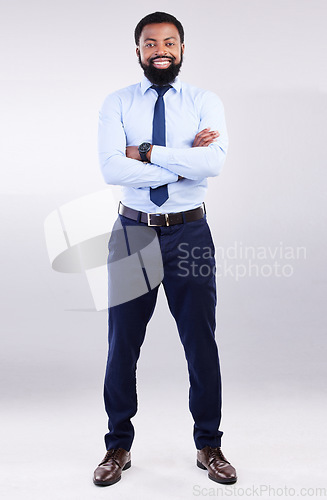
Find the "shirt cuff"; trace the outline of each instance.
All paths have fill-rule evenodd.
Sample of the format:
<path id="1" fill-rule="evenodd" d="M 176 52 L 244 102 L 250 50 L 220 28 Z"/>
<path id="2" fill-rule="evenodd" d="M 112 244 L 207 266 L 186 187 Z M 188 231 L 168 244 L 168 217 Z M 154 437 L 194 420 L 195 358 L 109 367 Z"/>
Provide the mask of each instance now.
<path id="1" fill-rule="evenodd" d="M 178 182 L 178 175 L 170 171 L 165 168 L 161 168 L 161 175 L 160 184 L 158 185 L 163 185 L 176 182 L 177 180 Z"/>
<path id="2" fill-rule="evenodd" d="M 167 169 L 169 164 L 169 149 L 164 146 L 160 146 L 154 145 L 152 149 L 151 156 L 151 162 Z"/>

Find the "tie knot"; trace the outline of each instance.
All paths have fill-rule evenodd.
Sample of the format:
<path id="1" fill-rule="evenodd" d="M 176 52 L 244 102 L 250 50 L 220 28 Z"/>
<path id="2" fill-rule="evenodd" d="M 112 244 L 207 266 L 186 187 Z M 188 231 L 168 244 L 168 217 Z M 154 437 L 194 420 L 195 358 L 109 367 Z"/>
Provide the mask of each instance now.
<path id="1" fill-rule="evenodd" d="M 159 97 L 161 97 L 172 87 L 171 85 L 159 86 L 152 85 L 151 88 L 155 89 L 157 92 Z"/>

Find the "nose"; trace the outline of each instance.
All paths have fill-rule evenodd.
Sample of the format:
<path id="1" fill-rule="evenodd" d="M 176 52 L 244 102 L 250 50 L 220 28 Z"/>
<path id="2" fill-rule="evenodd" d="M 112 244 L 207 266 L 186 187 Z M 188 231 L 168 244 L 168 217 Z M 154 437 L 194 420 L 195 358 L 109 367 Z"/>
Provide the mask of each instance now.
<path id="1" fill-rule="evenodd" d="M 155 54 L 160 56 L 168 54 L 167 53 L 167 49 L 165 45 L 163 44 L 158 44 L 156 49 Z"/>

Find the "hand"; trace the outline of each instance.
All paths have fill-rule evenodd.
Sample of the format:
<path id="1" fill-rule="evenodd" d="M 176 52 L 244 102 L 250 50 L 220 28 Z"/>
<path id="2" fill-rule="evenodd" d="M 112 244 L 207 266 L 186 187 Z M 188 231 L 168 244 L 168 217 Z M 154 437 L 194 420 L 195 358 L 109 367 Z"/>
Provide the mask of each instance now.
<path id="1" fill-rule="evenodd" d="M 129 146 L 127 147 L 126 148 L 126 157 L 136 160 L 142 161 L 138 150 L 138 146 Z"/>
<path id="2" fill-rule="evenodd" d="M 196 134 L 192 147 L 206 147 L 208 146 L 215 141 L 219 136 L 220 135 L 218 131 L 210 131 L 210 127 L 209 127 L 205 129 L 204 129 L 197 134 Z"/>

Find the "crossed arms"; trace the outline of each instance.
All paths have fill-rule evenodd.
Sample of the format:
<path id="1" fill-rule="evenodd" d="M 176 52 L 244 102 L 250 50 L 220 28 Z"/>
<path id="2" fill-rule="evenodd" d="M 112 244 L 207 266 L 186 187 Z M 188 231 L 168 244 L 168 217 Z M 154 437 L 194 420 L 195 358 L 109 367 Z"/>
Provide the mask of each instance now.
<path id="1" fill-rule="evenodd" d="M 194 180 L 199 180 L 219 174 L 223 165 L 227 150 L 228 141 L 222 105 L 218 98 L 213 99 L 214 94 L 210 93 L 210 99 L 204 100 L 201 111 L 201 119 L 199 125 L 200 131 L 196 135 L 190 148 L 173 148 L 153 145 L 148 154 L 148 158 L 152 163 L 143 163 L 138 153 L 138 145 L 126 147 L 126 137 L 122 118 L 120 98 L 115 93 L 107 97 L 100 112 L 98 143 L 100 165 L 106 183 L 138 188 L 143 187 L 157 187 L 164 184 L 176 182 L 182 178 Z"/>
<path id="2" fill-rule="evenodd" d="M 211 131 L 209 126 L 207 128 L 201 131 L 196 135 L 192 145 L 192 147 L 207 147 L 215 141 L 220 135 L 218 131 Z M 142 161 L 138 150 L 138 146 L 127 146 L 126 149 L 126 157 L 137 160 Z M 149 162 L 151 162 L 151 155 L 153 147 L 152 145 L 150 149 L 146 155 Z M 179 180 L 185 177 L 179 175 Z"/>

